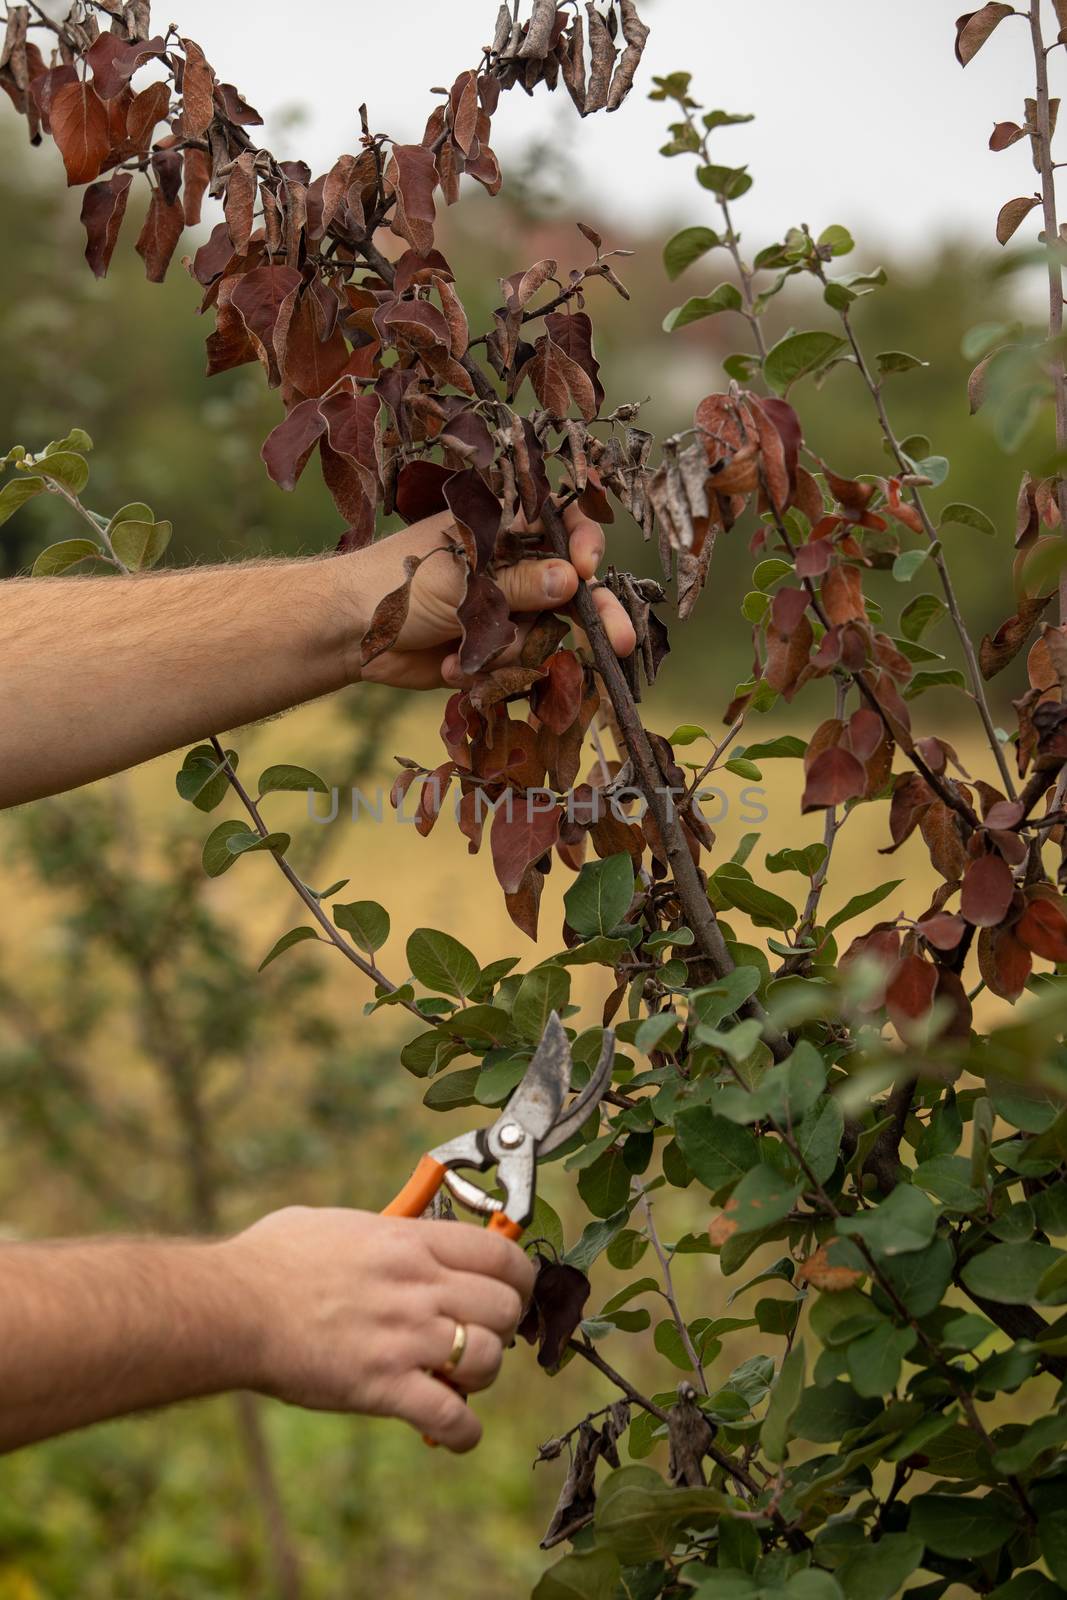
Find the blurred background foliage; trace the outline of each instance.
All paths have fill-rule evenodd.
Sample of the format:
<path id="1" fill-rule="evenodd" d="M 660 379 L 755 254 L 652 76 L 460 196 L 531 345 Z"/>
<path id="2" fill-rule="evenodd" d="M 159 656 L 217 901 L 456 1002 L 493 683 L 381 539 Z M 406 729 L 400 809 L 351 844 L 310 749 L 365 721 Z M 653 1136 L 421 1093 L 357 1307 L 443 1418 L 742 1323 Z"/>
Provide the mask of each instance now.
<path id="1" fill-rule="evenodd" d="M 277 1204 L 381 1204 L 441 1124 L 418 1106 L 419 1090 L 396 1063 L 406 1030 L 391 1011 L 363 1021 L 364 990 L 324 952 L 294 952 L 257 977 L 257 962 L 297 916 L 263 858 L 210 885 L 198 865 L 206 821 L 179 804 L 166 760 L 143 773 L 0 818 L 5 926 L 0 941 L 0 1217 L 12 1237 L 151 1227 L 176 1232 L 238 1227 Z M 463 1593 L 470 1600 L 525 1594 L 547 1560 L 536 1548 L 559 1487 L 558 1465 L 530 1470 L 537 1443 L 612 1396 L 582 1370 L 546 1380 L 523 1347 L 484 1403 L 488 1434 L 478 1456 L 461 1462 L 427 1456 L 417 1438 L 396 1427 L 220 1400 L 63 1439 L 0 1462 L 0 1598 L 152 1596 L 161 1600 L 270 1595 L 295 1557 L 306 1597 Z M 75 206 L 51 168 L 0 144 L 0 333 L 4 349 L 0 442 L 38 446 L 78 424 L 97 440 L 89 504 L 102 511 L 142 498 L 175 524 L 172 563 L 329 550 L 337 537 L 336 515 L 312 472 L 292 497 L 268 483 L 257 450 L 281 411 L 255 367 L 206 382 L 194 287 L 177 269 L 164 287 L 149 286 L 126 246 L 102 285 L 85 270 Z M 961 338 L 971 325 L 1011 316 L 1012 278 L 994 278 L 969 244 L 947 242 L 920 261 L 885 261 L 890 285 L 861 304 L 856 319 L 867 350 L 907 349 L 930 367 L 892 382 L 897 432 L 923 431 L 952 467 L 940 497 L 977 503 L 996 521 L 996 541 L 954 528 L 948 554 L 977 635 L 1004 619 L 1017 478 L 1044 445 L 1033 437 L 1008 461 L 968 410 Z M 276 797 L 306 880 L 353 874 L 354 892 L 394 911 L 393 953 L 418 923 L 451 928 L 484 959 L 519 948 L 482 861 L 471 869 L 454 829 L 425 844 L 403 828 L 312 828 L 294 796 Z M 610 404 L 650 396 L 641 421 L 660 435 L 689 425 L 695 401 L 723 384 L 721 361 L 743 334 L 739 319 L 717 318 L 671 338 L 660 330 L 667 309 L 718 280 L 700 266 L 674 287 L 663 276 L 659 239 L 611 237 L 638 253 L 622 267 L 632 304 L 603 289 L 591 303 Z M 492 207 L 475 197 L 453 214 L 446 247 L 474 321 L 495 304 L 496 277 L 550 254 L 566 269 L 588 253 L 563 202 L 567 172 L 536 147 Z M 245 761 L 302 760 L 341 788 L 389 781 L 392 753 L 431 754 L 440 705 L 362 690 L 235 741 Z M 705 601 L 674 643 L 680 658 L 657 690 L 656 726 L 689 719 L 713 728 L 751 653 L 739 606 L 750 562 L 741 532 L 721 542 Z M 853 372 L 841 369 L 807 405 L 814 447 L 840 472 L 887 470 Z M 73 533 L 66 508 L 42 496 L 2 529 L 2 573 L 24 573 L 41 547 Z M 690 1305 L 711 1315 L 726 1299 L 714 1258 L 699 1255 L 681 1265 Z M 767 848 L 798 838 L 796 797 L 783 781 L 768 794 Z M 653 573 L 656 560 L 619 518 L 610 546 L 616 563 Z M 821 307 L 782 295 L 770 332 L 819 323 Z M 660 1363 L 635 1336 L 616 1360 L 637 1379 Z M 542 942 L 555 949 L 559 884 L 546 897 Z M 545 1190 L 567 1218 L 566 1180 L 550 1172 Z M 840 881 L 860 889 L 860 842 Z M 727 848 L 742 827 L 729 816 L 720 834 Z M 707 221 L 697 200 L 678 225 Z M 859 266 L 883 259 L 862 240 Z"/>

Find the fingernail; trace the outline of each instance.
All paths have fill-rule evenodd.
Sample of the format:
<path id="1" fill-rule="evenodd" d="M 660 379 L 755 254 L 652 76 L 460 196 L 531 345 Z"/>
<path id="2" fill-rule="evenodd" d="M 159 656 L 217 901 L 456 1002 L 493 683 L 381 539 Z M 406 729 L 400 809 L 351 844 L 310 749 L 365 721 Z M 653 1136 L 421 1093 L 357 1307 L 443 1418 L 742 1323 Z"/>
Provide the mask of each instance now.
<path id="1" fill-rule="evenodd" d="M 554 563 L 549 565 L 545 572 L 544 579 L 544 591 L 547 600 L 551 602 L 562 600 L 566 595 L 570 587 L 569 578 L 569 570 L 563 563 Z"/>

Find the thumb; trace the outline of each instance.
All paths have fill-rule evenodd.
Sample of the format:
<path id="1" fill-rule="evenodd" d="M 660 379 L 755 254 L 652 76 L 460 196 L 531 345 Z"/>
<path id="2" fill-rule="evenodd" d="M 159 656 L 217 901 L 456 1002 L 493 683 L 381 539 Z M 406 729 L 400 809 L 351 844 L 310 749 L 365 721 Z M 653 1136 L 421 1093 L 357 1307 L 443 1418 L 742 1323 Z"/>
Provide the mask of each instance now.
<path id="1" fill-rule="evenodd" d="M 497 581 L 508 601 L 510 610 L 514 612 L 536 612 L 566 604 L 575 594 L 578 584 L 578 573 L 570 563 L 557 560 L 527 560 L 505 570 L 498 575 Z"/>

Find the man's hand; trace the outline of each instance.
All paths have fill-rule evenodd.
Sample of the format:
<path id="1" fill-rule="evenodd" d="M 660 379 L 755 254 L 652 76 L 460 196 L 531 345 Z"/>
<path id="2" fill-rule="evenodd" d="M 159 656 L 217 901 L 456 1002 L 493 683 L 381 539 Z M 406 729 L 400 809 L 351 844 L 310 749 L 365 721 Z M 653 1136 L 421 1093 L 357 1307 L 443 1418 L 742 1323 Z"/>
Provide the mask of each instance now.
<path id="1" fill-rule="evenodd" d="M 361 590 L 361 603 L 374 605 L 386 594 L 404 584 L 404 557 L 427 557 L 414 576 L 409 613 L 395 646 L 361 670 L 353 665 L 351 675 L 401 688 L 422 689 L 464 685 L 457 654 L 460 632 L 456 612 L 464 597 L 465 567 L 453 553 L 446 533 L 454 521 L 446 511 L 417 523 L 343 560 L 351 564 L 348 581 Z M 508 599 L 519 630 L 516 643 L 490 665 L 507 665 L 518 658 L 523 638 L 538 614 L 548 609 L 565 613 L 581 579 L 592 580 L 605 552 L 603 529 L 571 505 L 563 515 L 570 539 L 571 562 L 555 559 L 528 560 L 496 573 L 496 580 Z M 594 588 L 593 597 L 613 647 L 620 656 L 630 655 L 636 643 L 632 622 L 615 597 L 605 588 Z M 354 642 L 353 659 L 358 664 L 360 643 Z"/>
<path id="2" fill-rule="evenodd" d="M 304 1408 L 399 1417 L 455 1452 L 468 1451 L 478 1443 L 482 1429 L 476 1415 L 455 1390 L 432 1374 L 447 1361 L 458 1321 L 468 1328 L 468 1344 L 452 1381 L 465 1393 L 484 1389 L 494 1381 L 533 1284 L 534 1269 L 522 1250 L 501 1236 L 469 1224 L 401 1220 L 354 1210 L 294 1208 L 275 1213 L 219 1247 L 247 1294 L 247 1311 L 259 1333 L 250 1386 Z"/>
<path id="3" fill-rule="evenodd" d="M 468 1343 L 453 1380 L 465 1393 L 485 1388 L 494 1380 L 533 1283 L 534 1269 L 519 1248 L 501 1236 L 468 1224 L 409 1221 L 349 1210 L 292 1208 L 268 1216 L 241 1234 L 223 1242 L 119 1239 L 0 1245 L 0 1452 L 131 1412 L 228 1391 L 254 1389 L 307 1408 L 400 1417 L 456 1452 L 471 1449 L 482 1435 L 477 1418 L 456 1391 L 431 1374 L 448 1361 L 458 1321 L 468 1326 Z"/>
<path id="4" fill-rule="evenodd" d="M 0 583 L 0 633 L 5 641 L 5 706 L 0 722 L 0 808 L 66 790 L 335 691 L 364 677 L 403 688 L 460 687 L 458 652 L 461 630 L 456 613 L 465 591 L 465 574 L 446 537 L 452 518 L 444 513 L 344 557 L 250 562 L 119 577 L 33 578 Z M 543 610 L 566 610 L 580 579 L 591 579 L 604 552 L 603 531 L 572 506 L 566 513 L 571 559 L 527 560 L 497 575 L 519 625 L 519 641 L 493 665 L 516 659 L 525 630 Z M 426 557 L 414 577 L 409 615 L 394 647 L 360 671 L 360 643 L 382 598 L 403 585 L 405 556 Z M 624 656 L 635 647 L 634 629 L 621 606 L 605 588 L 592 591 L 613 647 Z"/>

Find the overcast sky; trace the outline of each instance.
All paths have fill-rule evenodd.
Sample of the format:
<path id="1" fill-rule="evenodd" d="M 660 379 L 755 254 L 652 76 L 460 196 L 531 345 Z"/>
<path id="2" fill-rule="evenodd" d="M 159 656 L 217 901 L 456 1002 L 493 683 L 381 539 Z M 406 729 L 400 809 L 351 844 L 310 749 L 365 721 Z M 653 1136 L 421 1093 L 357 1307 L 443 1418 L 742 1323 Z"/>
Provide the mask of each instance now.
<path id="1" fill-rule="evenodd" d="M 658 158 L 667 107 L 646 100 L 652 74 L 690 69 L 699 98 L 730 111 L 757 111 L 756 123 L 715 135 L 724 162 L 748 162 L 757 184 L 739 210 L 739 221 L 754 242 L 802 219 L 816 227 L 840 221 L 873 242 L 893 240 L 912 249 L 948 231 L 989 242 L 1000 202 L 1035 188 L 1026 141 L 994 157 L 985 146 L 994 119 L 1020 121 L 1033 70 L 1027 25 L 1009 18 L 965 72 L 953 58 L 954 23 L 960 0 L 647 0 L 652 35 L 639 84 L 620 113 L 590 117 L 582 129 L 563 91 L 527 98 L 518 90 L 502 100 L 493 142 L 504 160 L 524 139 L 558 130 L 579 189 L 601 195 L 605 214 L 698 221 L 709 199 L 694 187 L 691 160 Z M 234 81 L 268 119 L 267 140 L 278 153 L 302 154 L 319 169 L 353 145 L 357 105 L 366 97 L 373 127 L 408 141 L 421 137 L 431 87 L 476 61 L 477 49 L 491 34 L 496 0 L 190 0 L 174 0 L 167 13 L 157 0 L 157 22 L 174 17 L 203 46 L 220 76 Z M 285 132 L 277 117 L 288 106 L 307 110 L 305 126 Z M 1067 86 L 1065 52 L 1052 55 L 1053 90 Z"/>

